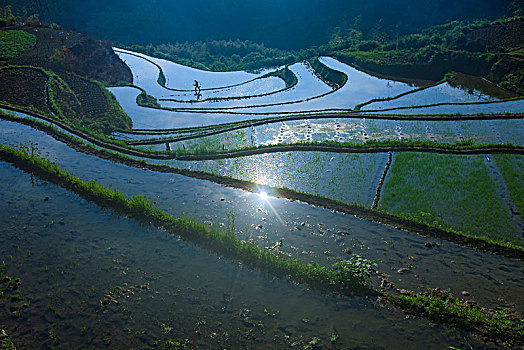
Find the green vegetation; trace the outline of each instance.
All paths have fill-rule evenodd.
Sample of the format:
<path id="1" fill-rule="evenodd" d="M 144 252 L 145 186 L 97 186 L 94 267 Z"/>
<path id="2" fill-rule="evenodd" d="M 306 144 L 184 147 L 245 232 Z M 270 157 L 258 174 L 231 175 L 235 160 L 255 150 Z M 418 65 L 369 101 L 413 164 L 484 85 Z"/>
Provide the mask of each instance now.
<path id="1" fill-rule="evenodd" d="M 286 66 L 286 67 L 269 73 L 264 76 L 265 77 L 273 76 L 281 78 L 285 82 L 286 86 L 286 88 L 289 88 L 294 86 L 298 83 L 298 79 L 294 73 Z"/>
<path id="2" fill-rule="evenodd" d="M 428 317 L 438 323 L 447 323 L 451 320 L 454 320 L 454 325 L 461 328 L 466 329 L 475 330 L 485 335 L 494 335 L 501 339 L 520 339 L 521 343 L 524 335 L 524 319 L 516 323 L 510 320 L 504 312 L 500 311 L 489 314 L 484 310 L 464 300 L 452 298 L 449 292 L 438 289 L 430 289 L 426 292 L 416 293 L 411 292 L 404 295 L 397 295 L 395 296 L 387 295 L 386 298 L 395 305 L 411 313 Z"/>
<path id="3" fill-rule="evenodd" d="M 72 89 L 63 81 L 61 77 L 50 71 L 47 71 L 42 68 L 39 69 L 47 75 L 48 75 L 47 89 L 48 95 L 48 101 L 51 109 L 59 119 L 66 120 L 72 122 L 80 116 L 81 110 L 80 103 L 76 97 Z"/>
<path id="4" fill-rule="evenodd" d="M 325 65 L 319 61 L 318 57 L 315 57 L 308 60 L 309 63 L 321 80 L 333 88 L 340 88 L 346 83 L 348 78 L 347 75 L 339 71 L 330 68 Z"/>
<path id="5" fill-rule="evenodd" d="M 182 142 L 183 146 L 179 144 L 177 145 L 179 148 L 176 152 L 181 154 L 186 152 L 205 153 L 223 152 L 224 151 L 246 146 L 248 141 L 246 130 L 238 130 L 202 138 L 187 140 Z"/>
<path id="6" fill-rule="evenodd" d="M 13 58 L 17 56 L 21 53 L 25 51 L 30 47 L 35 44 L 36 40 L 36 36 L 27 32 L 19 30 L 10 30 L 6 31 L 0 31 L 0 60 L 5 60 Z"/>
<path id="7" fill-rule="evenodd" d="M 161 44 L 156 46 L 150 45 L 144 46 L 136 44 L 124 46 L 128 50 L 139 52 L 155 57 L 166 59 L 185 65 L 205 70 L 218 71 L 253 70 L 269 67 L 275 67 L 292 64 L 301 59 L 307 58 L 284 50 L 267 48 L 263 45 L 247 41 L 234 40 L 214 40 L 212 41 L 199 41 L 192 43 Z M 159 77 L 159 83 L 165 82 L 165 78 Z"/>
<path id="8" fill-rule="evenodd" d="M 137 96 L 137 104 L 141 106 L 145 106 L 155 108 L 159 108 L 161 107 L 156 98 L 148 94 L 144 91 L 140 91 L 142 92 Z"/>
<path id="9" fill-rule="evenodd" d="M 139 51 L 153 56 L 168 59 L 197 68 L 222 71 L 227 70 L 247 70 L 288 64 L 307 59 L 319 74 L 334 85 L 341 86 L 345 79 L 319 66 L 317 56 L 328 55 L 379 74 L 404 78 L 441 81 L 447 73 L 454 71 L 484 77 L 520 95 L 524 94 L 523 86 L 524 72 L 521 68 L 522 53 L 519 49 L 521 44 L 518 33 L 522 31 L 524 21 L 521 16 L 497 21 L 460 22 L 456 21 L 424 29 L 421 33 L 411 34 L 392 40 L 383 37 L 378 40 L 367 40 L 363 34 L 355 29 L 336 29 L 328 44 L 295 51 L 268 49 L 262 45 L 239 41 L 213 41 L 178 44 L 166 44 L 143 46 L 139 45 L 127 46 L 128 49 Z"/>
<path id="10" fill-rule="evenodd" d="M 345 34 L 335 35 L 329 43 L 318 48 L 319 54 L 333 55 L 337 58 L 381 74 L 399 77 L 440 81 L 449 71 L 456 71 L 489 79 L 523 96 L 522 81 L 524 72 L 521 65 L 522 53 L 518 49 L 522 44 L 519 34 L 524 26 L 524 18 L 516 17 L 492 22 L 487 21 L 471 23 L 456 21 L 424 29 L 421 33 L 404 36 L 394 41 L 375 41 L 363 40 L 361 33 L 351 30 Z"/>
<path id="11" fill-rule="evenodd" d="M 7 265 L 5 261 L 1 261 L 0 266 L 0 302 L 5 303 L 16 303 L 16 307 L 19 308 L 21 304 L 20 303 L 24 300 L 23 296 L 20 291 L 21 282 L 20 278 L 13 278 L 7 275 Z"/>
<path id="12" fill-rule="evenodd" d="M 159 75 L 157 79 L 158 84 L 163 87 L 166 88 L 166 78 L 163 72 L 163 71 L 160 66 L 158 66 L 159 70 Z"/>
<path id="13" fill-rule="evenodd" d="M 524 213 L 524 156 L 516 155 L 496 154 L 494 157 L 495 161 L 501 172 L 507 185 L 512 200 L 516 206 L 520 214 Z"/>
<path id="14" fill-rule="evenodd" d="M 16 346 L 14 344 L 11 339 L 3 329 L 0 329 L 0 350 L 16 350 Z"/>
<path id="15" fill-rule="evenodd" d="M 521 238 L 515 234 L 509 215 L 497 192 L 494 183 L 488 174 L 481 156 L 465 156 L 407 153 L 400 153 L 395 156 L 390 172 L 383 189 L 382 198 L 378 208 L 407 218 L 412 220 L 447 230 L 454 230 L 494 240 L 500 242 L 506 242 L 522 246 Z"/>

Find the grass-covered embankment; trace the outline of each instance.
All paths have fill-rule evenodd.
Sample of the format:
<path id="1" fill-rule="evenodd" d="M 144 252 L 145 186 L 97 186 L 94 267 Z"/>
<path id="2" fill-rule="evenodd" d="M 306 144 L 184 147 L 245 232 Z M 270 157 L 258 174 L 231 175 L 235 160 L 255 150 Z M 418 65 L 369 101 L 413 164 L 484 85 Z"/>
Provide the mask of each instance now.
<path id="1" fill-rule="evenodd" d="M 524 343 L 524 320 L 515 320 L 511 321 L 503 311 L 488 311 L 473 305 L 462 299 L 452 297 L 450 293 L 437 288 L 417 293 L 409 292 L 399 295 L 386 295 L 384 298 L 394 305 L 405 310 L 407 312 L 418 316 L 427 317 L 437 323 L 450 323 L 456 327 L 477 332 L 485 339 L 489 340 L 496 339 L 503 342 L 507 347 L 520 346 Z"/>
<path id="2" fill-rule="evenodd" d="M 327 66 L 320 62 L 318 57 L 313 58 L 308 60 L 308 61 L 317 76 L 325 83 L 335 89 L 342 87 L 346 83 L 348 79 L 347 75 L 339 71 L 333 69 Z"/>
<path id="3" fill-rule="evenodd" d="M 414 221 L 431 225 L 446 230 L 463 232 L 480 237 L 521 246 L 523 243 L 520 235 L 516 235 L 506 205 L 502 201 L 493 181 L 487 171 L 482 155 L 465 156 L 412 153 L 400 153 L 396 156 L 385 184 L 379 208 Z"/>
<path id="4" fill-rule="evenodd" d="M 155 108 L 161 107 L 156 98 L 148 94 L 147 94 L 143 89 L 139 95 L 138 95 L 136 99 L 137 103 L 139 106 L 143 106 Z"/>
<path id="5" fill-rule="evenodd" d="M 284 68 L 276 70 L 265 75 L 262 77 L 268 77 L 272 76 L 281 78 L 285 82 L 286 88 L 287 89 L 293 87 L 298 83 L 298 79 L 296 75 L 286 66 Z"/>
<path id="6" fill-rule="evenodd" d="M 498 144 L 494 143 L 484 144 L 475 144 L 470 141 L 463 141 L 452 143 L 440 143 L 436 141 L 408 140 L 369 140 L 365 142 L 346 142 L 340 143 L 333 141 L 309 142 L 269 145 L 262 145 L 255 147 L 246 146 L 247 138 L 235 140 L 222 134 L 212 136 L 201 139 L 191 136 L 187 136 L 174 139 L 167 139 L 161 142 L 157 141 L 150 143 L 146 141 L 125 142 L 130 145 L 162 144 L 168 142 L 178 142 L 195 139 L 193 142 L 184 142 L 185 150 L 179 149 L 172 152 L 163 152 L 147 151 L 150 158 L 185 160 L 204 160 L 234 158 L 262 154 L 297 151 L 312 152 L 357 153 L 407 152 L 418 152 L 448 154 L 461 154 L 465 155 L 472 154 L 498 153 L 517 154 L 524 154 L 524 146 L 509 144 Z M 230 132 L 234 135 L 245 135 L 244 130 Z"/>
<path id="7" fill-rule="evenodd" d="M 56 164 L 35 155 L 34 148 L 28 147 L 17 149 L 0 145 L 0 159 L 10 162 L 19 168 L 73 191 L 82 197 L 99 205 L 147 224 L 160 227 L 171 233 L 203 246 L 210 251 L 232 259 L 241 261 L 247 265 L 301 283 L 306 283 L 316 288 L 353 295 L 355 294 L 380 296 L 382 300 L 392 303 L 412 314 L 426 317 L 437 322 L 447 323 L 468 330 L 478 332 L 487 338 L 522 345 L 524 337 L 524 325 L 502 314 L 493 314 L 486 310 L 439 293 L 415 293 L 404 290 L 402 295 L 373 289 L 370 279 L 373 263 L 355 255 L 349 260 L 340 261 L 330 266 L 320 266 L 315 263 L 306 263 L 298 260 L 277 255 L 268 250 L 237 238 L 234 229 L 234 221 L 224 230 L 214 229 L 189 219 L 180 219 L 166 214 L 143 196 L 130 197 L 123 193 L 100 184 L 95 181 L 85 182 L 73 175 L 60 169 Z"/>

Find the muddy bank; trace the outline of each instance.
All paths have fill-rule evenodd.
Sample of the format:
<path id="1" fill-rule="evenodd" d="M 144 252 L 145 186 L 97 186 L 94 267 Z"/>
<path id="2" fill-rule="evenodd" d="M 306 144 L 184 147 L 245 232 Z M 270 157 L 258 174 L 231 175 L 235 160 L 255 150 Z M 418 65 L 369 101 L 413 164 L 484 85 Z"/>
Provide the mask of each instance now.
<path id="1" fill-rule="evenodd" d="M 379 182 L 371 209 L 377 209 L 379 201 L 380 201 L 381 191 L 386 177 L 389 170 L 391 166 L 392 160 L 392 152 L 388 152 L 388 161 L 386 165 L 382 175 Z"/>

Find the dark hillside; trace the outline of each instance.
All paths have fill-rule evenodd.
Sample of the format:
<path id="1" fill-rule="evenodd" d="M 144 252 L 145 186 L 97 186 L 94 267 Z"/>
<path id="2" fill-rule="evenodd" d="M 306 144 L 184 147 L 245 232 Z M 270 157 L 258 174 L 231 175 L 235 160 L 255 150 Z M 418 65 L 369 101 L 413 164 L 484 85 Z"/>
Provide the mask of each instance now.
<path id="1" fill-rule="evenodd" d="M 121 81 L 132 82 L 132 76 L 130 70 L 114 53 L 109 42 L 96 40 L 88 36 L 58 28 L 52 28 L 44 26 L 16 26 L 8 29 L 23 30 L 36 36 L 36 44 L 16 57 L 4 61 L 0 61 L 0 65 L 26 65 L 42 67 L 59 72 L 69 72 L 110 83 L 117 83 Z"/>
<path id="2" fill-rule="evenodd" d="M 495 23 L 492 25 L 486 25 L 485 27 L 477 28 L 465 29 L 464 33 L 467 40 L 475 42 L 482 46 L 495 49 L 500 48 L 509 49 L 523 47 L 524 45 L 524 20 L 516 21 L 504 23 Z"/>
<path id="3" fill-rule="evenodd" d="M 82 117 L 84 113 L 81 105 L 74 93 L 63 81 L 60 77 L 52 73 L 36 67 L 17 67 L 9 66 L 0 68 L 0 81 L 2 82 L 0 90 L 0 101 L 6 102 L 12 105 L 30 107 L 46 113 L 53 113 L 58 119 L 66 119 L 72 121 L 78 120 Z"/>
<path id="4" fill-rule="evenodd" d="M 0 69 L 0 93 L 0 101 L 4 101 L 11 104 L 23 106 L 32 106 L 44 112 L 52 112 L 48 106 L 47 89 L 47 83 L 48 77 L 41 71 L 34 69 L 21 68 L 15 69 L 5 69 Z"/>
<path id="5" fill-rule="evenodd" d="M 7 47 L 11 53 L 0 60 L 0 101 L 22 107 L 28 107 L 44 113 L 51 113 L 55 117 L 76 126 L 95 132 L 109 134 L 113 129 L 131 127 L 132 123 L 129 117 L 125 114 L 112 94 L 105 90 L 103 83 L 110 84 L 117 84 L 121 82 L 132 82 L 132 75 L 130 70 L 113 51 L 109 42 L 96 40 L 86 35 L 64 30 L 60 27 L 43 25 L 32 21 L 33 25 L 22 25 L 18 19 L 15 25 L 4 26 L 0 31 L 3 35 L 0 48 Z M 16 45 L 18 38 L 25 38 L 24 45 Z"/>
<path id="6" fill-rule="evenodd" d="M 62 75 L 64 80 L 72 89 L 83 107 L 85 113 L 94 116 L 98 116 L 104 113 L 109 108 L 107 99 L 101 87 L 94 82 L 80 76 L 68 73 Z"/>

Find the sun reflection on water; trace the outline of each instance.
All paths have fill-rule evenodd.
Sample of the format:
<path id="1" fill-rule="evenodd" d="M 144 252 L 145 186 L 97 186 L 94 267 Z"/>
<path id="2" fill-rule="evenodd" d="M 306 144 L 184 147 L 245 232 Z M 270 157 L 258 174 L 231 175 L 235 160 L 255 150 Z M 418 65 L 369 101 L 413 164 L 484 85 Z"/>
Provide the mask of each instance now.
<path id="1" fill-rule="evenodd" d="M 264 201 L 267 201 L 269 198 L 269 196 L 267 192 L 263 191 L 262 191 L 258 193 L 259 198 Z"/>

